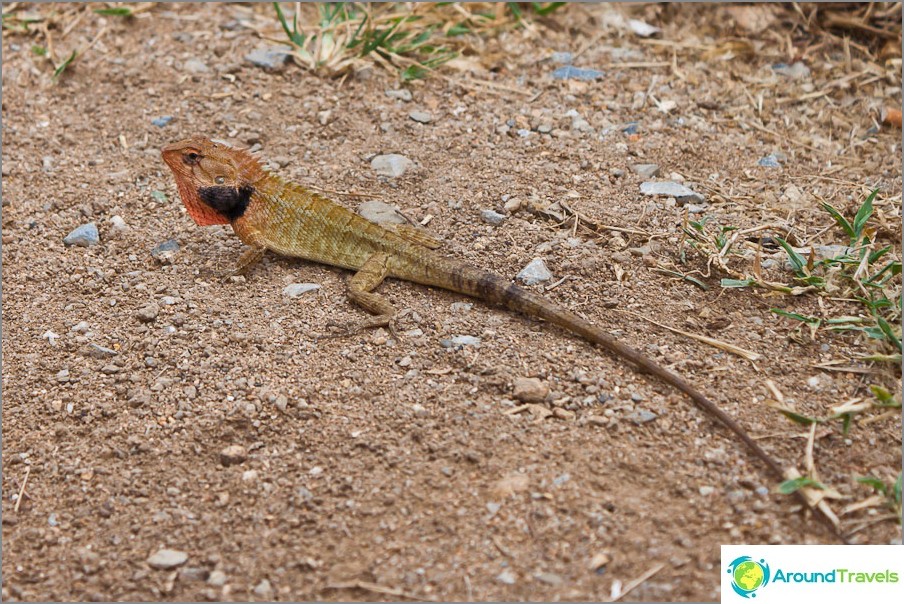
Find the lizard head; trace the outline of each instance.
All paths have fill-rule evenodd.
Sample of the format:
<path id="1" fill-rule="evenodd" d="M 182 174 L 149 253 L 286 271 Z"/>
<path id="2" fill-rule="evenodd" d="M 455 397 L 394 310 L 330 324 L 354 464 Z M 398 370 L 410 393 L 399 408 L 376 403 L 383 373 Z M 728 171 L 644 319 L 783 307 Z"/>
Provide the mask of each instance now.
<path id="1" fill-rule="evenodd" d="M 231 223 L 244 213 L 254 192 L 254 184 L 266 174 L 259 163 L 249 152 L 201 137 L 194 137 L 167 146 L 162 149 L 162 157 L 174 175 L 181 199 L 192 219 L 200 226 Z"/>

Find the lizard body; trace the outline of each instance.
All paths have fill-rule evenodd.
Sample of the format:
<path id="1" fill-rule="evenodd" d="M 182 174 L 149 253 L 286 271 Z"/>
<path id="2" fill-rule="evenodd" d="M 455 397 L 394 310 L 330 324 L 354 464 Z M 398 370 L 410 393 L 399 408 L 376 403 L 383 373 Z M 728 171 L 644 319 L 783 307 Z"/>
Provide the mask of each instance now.
<path id="1" fill-rule="evenodd" d="M 539 295 L 493 273 L 469 265 L 432 250 L 439 244 L 412 227 L 394 228 L 373 223 L 347 209 L 296 184 L 285 181 L 264 169 L 256 158 L 246 151 L 198 137 L 164 147 L 163 158 L 175 176 L 181 199 L 191 217 L 200 225 L 231 224 L 238 237 L 249 247 L 240 260 L 236 272 L 244 272 L 268 250 L 284 256 L 296 257 L 356 271 L 349 283 L 349 298 L 374 315 L 367 325 L 389 325 L 396 311 L 388 300 L 373 291 L 387 276 L 461 293 L 551 322 L 601 347 L 683 392 L 699 407 L 731 430 L 780 480 L 786 477 L 781 467 L 734 419 L 681 377 L 582 318 Z"/>

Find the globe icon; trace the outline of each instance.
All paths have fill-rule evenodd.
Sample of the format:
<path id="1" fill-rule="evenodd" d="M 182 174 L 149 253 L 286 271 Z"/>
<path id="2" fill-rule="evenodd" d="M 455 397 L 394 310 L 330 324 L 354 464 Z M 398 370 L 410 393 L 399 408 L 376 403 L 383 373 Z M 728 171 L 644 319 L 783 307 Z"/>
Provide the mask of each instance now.
<path id="1" fill-rule="evenodd" d="M 764 572 L 761 566 L 754 561 L 748 560 L 737 565 L 734 570 L 733 577 L 735 584 L 745 591 L 752 592 L 762 585 L 764 580 Z"/>

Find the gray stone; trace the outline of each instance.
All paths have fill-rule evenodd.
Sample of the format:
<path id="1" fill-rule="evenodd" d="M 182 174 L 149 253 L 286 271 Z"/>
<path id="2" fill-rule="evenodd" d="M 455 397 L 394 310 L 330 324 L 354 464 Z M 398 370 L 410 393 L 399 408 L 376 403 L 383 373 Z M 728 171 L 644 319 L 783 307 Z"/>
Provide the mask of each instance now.
<path id="1" fill-rule="evenodd" d="M 658 417 L 657 414 L 647 410 L 640 409 L 628 415 L 627 419 L 637 424 L 647 423 L 654 420 Z"/>
<path id="2" fill-rule="evenodd" d="M 701 203 L 705 201 L 705 197 L 682 184 L 671 181 L 647 181 L 640 184 L 640 190 L 642 194 L 653 196 L 664 196 L 675 197 L 677 200 L 685 202 L 696 202 Z"/>
<path id="3" fill-rule="evenodd" d="M 496 577 L 498 581 L 507 585 L 514 585 L 516 582 L 516 577 L 514 573 L 509 569 L 505 569 Z"/>
<path id="4" fill-rule="evenodd" d="M 415 165 L 413 161 L 402 155 L 396 154 L 387 154 L 385 155 L 378 155 L 371 160 L 371 167 L 378 175 L 394 178 L 401 176 Z"/>
<path id="5" fill-rule="evenodd" d="M 273 590 L 271 584 L 268 579 L 263 579 L 253 590 L 255 595 L 266 600 L 270 600 L 273 595 Z"/>
<path id="6" fill-rule="evenodd" d="M 118 215 L 115 215 L 110 218 L 111 229 L 114 233 L 119 234 L 127 232 L 129 228 L 122 217 Z"/>
<path id="7" fill-rule="evenodd" d="M 481 218 L 487 223 L 492 225 L 497 226 L 501 224 L 506 220 L 506 216 L 497 212 L 493 210 L 488 209 L 481 211 Z"/>
<path id="8" fill-rule="evenodd" d="M 563 65 L 570 65 L 573 60 L 573 55 L 571 52 L 564 51 L 560 52 L 553 52 L 550 57 L 550 60 L 555 63 Z"/>
<path id="9" fill-rule="evenodd" d="M 798 61 L 790 65 L 783 63 L 774 64 L 772 67 L 773 71 L 776 73 L 795 80 L 804 79 L 810 77 L 810 69 L 802 62 Z"/>
<path id="10" fill-rule="evenodd" d="M 563 580 L 561 576 L 557 574 L 548 572 L 536 574 L 535 578 L 539 581 L 548 585 L 554 586 L 558 586 L 562 584 Z"/>
<path id="11" fill-rule="evenodd" d="M 137 311 L 135 316 L 140 322 L 147 323 L 155 321 L 159 314 L 160 308 L 158 304 L 152 302 Z"/>
<path id="12" fill-rule="evenodd" d="M 601 78 L 605 76 L 605 72 L 593 69 L 578 68 L 570 65 L 557 68 L 552 74 L 553 79 L 560 80 L 565 80 L 572 79 L 584 81 L 593 81 Z"/>
<path id="13" fill-rule="evenodd" d="M 322 288 L 320 284 L 310 283 L 293 283 L 283 288 L 283 295 L 292 298 L 296 298 L 308 292 Z"/>
<path id="14" fill-rule="evenodd" d="M 227 576 L 223 571 L 219 570 L 214 570 L 210 572 L 207 580 L 207 584 L 216 587 L 221 587 L 225 584 L 227 580 Z"/>
<path id="15" fill-rule="evenodd" d="M 460 348 L 466 346 L 478 346 L 481 342 L 480 338 L 467 335 L 458 335 L 447 339 L 442 339 L 440 342 L 441 346 L 447 348 Z"/>
<path id="16" fill-rule="evenodd" d="M 245 60 L 256 66 L 272 71 L 279 71 L 283 69 L 292 56 L 292 47 L 283 45 L 259 48 L 254 50 L 245 56 Z"/>
<path id="17" fill-rule="evenodd" d="M 517 278 L 525 284 L 529 286 L 544 282 L 551 280 L 553 276 L 541 258 L 535 258 L 518 273 Z"/>
<path id="18" fill-rule="evenodd" d="M 407 89 L 398 89 L 396 90 L 388 89 L 384 91 L 387 97 L 405 102 L 410 102 L 413 97 L 411 91 Z"/>
<path id="19" fill-rule="evenodd" d="M 387 204 L 383 202 L 374 200 L 365 202 L 359 205 L 357 212 L 362 217 L 372 222 L 380 224 L 407 224 L 408 221 L 398 211 L 394 206 Z"/>
<path id="20" fill-rule="evenodd" d="M 159 244 L 151 250 L 151 255 L 157 260 L 165 263 L 169 262 L 174 258 L 180 247 L 177 241 L 173 239 L 171 239 Z"/>
<path id="21" fill-rule="evenodd" d="M 208 66 L 202 61 L 196 58 L 191 58 L 183 63 L 183 68 L 186 72 L 195 74 L 208 73 L 210 70 Z"/>
<path id="22" fill-rule="evenodd" d="M 147 563 L 153 568 L 160 570 L 170 570 L 178 567 L 185 563 L 188 559 L 188 554 L 180 551 L 168 549 L 161 549 L 147 559 Z"/>
<path id="23" fill-rule="evenodd" d="M 246 461 L 248 454 L 246 449 L 240 445 L 230 445 L 221 450 L 219 454 L 220 463 L 225 466 L 228 466 L 240 464 Z"/>
<path id="24" fill-rule="evenodd" d="M 167 115 L 158 117 L 151 120 L 151 124 L 161 128 L 165 126 L 169 123 L 174 119 L 172 115 Z"/>
<path id="25" fill-rule="evenodd" d="M 87 247 L 95 245 L 99 242 L 99 235 L 97 227 L 95 223 L 91 222 L 80 226 L 73 230 L 65 237 L 63 241 L 66 246 L 76 246 Z"/>
<path id="26" fill-rule="evenodd" d="M 633 171 L 644 179 L 649 179 L 658 176 L 660 172 L 660 166 L 657 164 L 634 164 L 630 166 L 632 171 Z"/>
<path id="27" fill-rule="evenodd" d="M 770 154 L 760 159 L 757 163 L 759 166 L 773 168 L 780 168 L 781 164 L 776 154 Z"/>
<path id="28" fill-rule="evenodd" d="M 116 350 L 104 347 L 90 342 L 85 349 L 85 355 L 95 358 L 107 358 L 116 356 L 119 354 Z"/>
<path id="29" fill-rule="evenodd" d="M 519 377 L 514 380 L 513 387 L 513 397 L 522 402 L 541 402 L 546 399 L 550 391 L 548 386 L 541 380 L 536 378 Z"/>
<path id="30" fill-rule="evenodd" d="M 431 113 L 424 111 L 416 110 L 409 113 L 409 117 L 414 121 L 421 123 L 426 124 L 432 123 L 434 119 Z"/>
<path id="31" fill-rule="evenodd" d="M 628 20 L 628 25 L 632 32 L 639 36 L 644 38 L 652 36 L 661 31 L 660 29 L 645 22 L 634 19 Z"/>

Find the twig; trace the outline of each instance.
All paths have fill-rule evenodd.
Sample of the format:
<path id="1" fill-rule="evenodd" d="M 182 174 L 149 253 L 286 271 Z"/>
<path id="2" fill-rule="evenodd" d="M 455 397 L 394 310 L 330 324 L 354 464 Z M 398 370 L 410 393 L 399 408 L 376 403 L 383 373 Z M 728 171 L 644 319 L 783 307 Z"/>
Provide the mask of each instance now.
<path id="1" fill-rule="evenodd" d="M 19 509 L 25 490 L 29 478 L 31 466 L 29 465 L 26 469 L 25 477 L 24 477 L 22 485 L 20 488 L 16 502 L 14 507 L 14 511 L 18 514 Z"/>
<path id="2" fill-rule="evenodd" d="M 741 348 L 729 343 L 706 336 L 699 335 L 688 332 L 662 324 L 642 315 L 628 311 L 620 311 L 632 315 L 647 321 L 655 325 L 681 335 L 688 337 L 731 353 L 750 361 L 755 361 L 761 358 L 760 354 Z"/>
<path id="3" fill-rule="evenodd" d="M 626 595 L 637 587 L 642 583 L 661 571 L 665 565 L 661 563 L 655 566 L 637 578 L 628 583 L 622 591 L 607 601 L 612 602 L 619 601 L 622 597 Z"/>
<path id="4" fill-rule="evenodd" d="M 366 591 L 418 601 L 437 601 L 436 599 L 428 596 L 422 596 L 406 592 L 400 589 L 380 585 L 375 583 L 364 581 L 352 581 L 348 582 L 330 584 L 326 586 L 329 589 L 360 589 Z"/>

